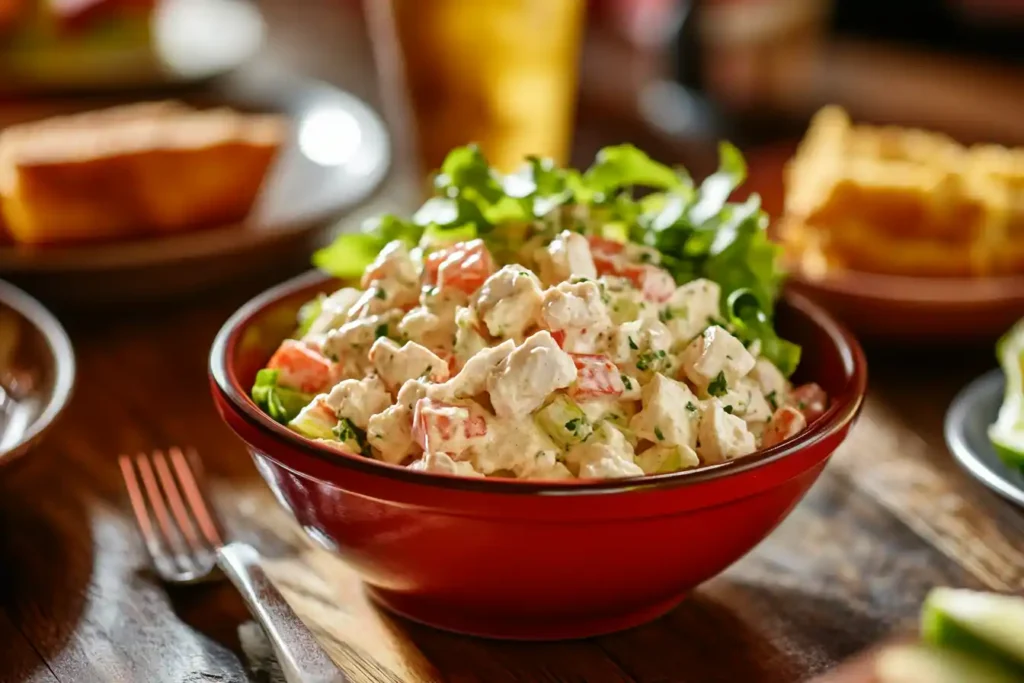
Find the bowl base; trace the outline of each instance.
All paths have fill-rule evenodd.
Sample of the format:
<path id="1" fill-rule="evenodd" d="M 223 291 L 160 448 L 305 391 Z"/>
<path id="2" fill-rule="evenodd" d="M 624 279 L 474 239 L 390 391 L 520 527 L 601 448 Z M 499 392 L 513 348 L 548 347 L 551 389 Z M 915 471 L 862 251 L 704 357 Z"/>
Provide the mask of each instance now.
<path id="1" fill-rule="evenodd" d="M 685 598 L 686 593 L 624 612 L 597 616 L 591 615 L 570 616 L 559 618 L 504 618 L 497 614 L 468 613 L 454 610 L 449 606 L 408 594 L 402 594 L 363 584 L 367 595 L 379 606 L 404 618 L 438 629 L 465 635 L 492 639 L 542 641 L 581 639 L 603 635 L 628 629 L 653 620 L 672 610 Z"/>

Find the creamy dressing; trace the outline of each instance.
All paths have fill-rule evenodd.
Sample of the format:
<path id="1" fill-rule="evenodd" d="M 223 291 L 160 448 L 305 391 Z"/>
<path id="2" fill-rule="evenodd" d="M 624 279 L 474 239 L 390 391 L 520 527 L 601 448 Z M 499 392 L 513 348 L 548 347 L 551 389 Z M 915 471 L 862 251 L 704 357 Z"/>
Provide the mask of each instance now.
<path id="1" fill-rule="evenodd" d="M 320 392 L 290 425 L 294 430 L 347 451 L 423 471 L 466 476 L 498 476 L 535 479 L 616 478 L 675 471 L 734 459 L 790 438 L 807 427 L 806 415 L 786 401 L 792 389 L 782 372 L 718 323 L 720 290 L 716 283 L 699 279 L 677 287 L 649 248 L 630 246 L 612 255 L 592 250 L 585 236 L 566 231 L 535 252 L 526 265 L 514 264 L 495 270 L 482 243 L 461 243 L 434 258 L 434 272 L 398 241 L 387 246 L 365 273 L 361 291 L 347 287 L 326 298 L 303 340 L 304 358 L 282 346 L 270 365 Z"/>

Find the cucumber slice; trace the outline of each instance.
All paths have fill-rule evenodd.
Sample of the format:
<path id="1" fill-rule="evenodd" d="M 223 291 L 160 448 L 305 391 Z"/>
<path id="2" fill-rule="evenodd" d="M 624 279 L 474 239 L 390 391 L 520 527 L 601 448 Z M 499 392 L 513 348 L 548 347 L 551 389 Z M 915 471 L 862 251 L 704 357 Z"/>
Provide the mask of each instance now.
<path id="1" fill-rule="evenodd" d="M 1005 389 L 1004 400 L 999 412 L 997 420 L 989 429 L 989 437 L 999 456 L 1010 466 L 1024 469 L 1024 318 L 1000 338 L 996 347 L 997 357 L 1005 375 Z"/>
<path id="2" fill-rule="evenodd" d="M 535 414 L 535 420 L 538 426 L 557 444 L 563 449 L 567 449 L 587 439 L 593 431 L 593 427 L 582 409 L 573 401 L 564 395 L 558 394 Z"/>
<path id="3" fill-rule="evenodd" d="M 874 666 L 875 679 L 879 683 L 1009 683 L 1022 680 L 1012 671 L 1006 670 L 997 663 L 987 661 L 963 652 L 939 650 L 920 645 L 901 645 L 889 647 L 878 654 Z"/>
<path id="4" fill-rule="evenodd" d="M 959 650 L 990 661 L 1000 662 L 1017 672 L 1018 680 L 1024 680 L 1024 598 L 1013 596 L 959 589 L 937 588 L 931 591 L 923 606 L 921 624 L 923 638 L 929 643 L 942 648 Z"/>

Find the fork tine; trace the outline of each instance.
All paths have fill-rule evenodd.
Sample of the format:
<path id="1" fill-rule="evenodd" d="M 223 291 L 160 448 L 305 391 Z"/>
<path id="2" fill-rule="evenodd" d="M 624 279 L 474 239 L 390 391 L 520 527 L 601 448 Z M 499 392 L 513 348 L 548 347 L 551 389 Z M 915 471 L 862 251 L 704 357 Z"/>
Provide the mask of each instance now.
<path id="1" fill-rule="evenodd" d="M 157 521 L 158 525 L 171 552 L 173 560 L 179 567 L 188 572 L 195 571 L 195 567 L 182 543 L 180 531 L 176 531 L 172 522 L 159 485 L 154 474 L 153 468 L 147 455 L 140 452 L 136 457 L 135 461 L 139 471 L 144 489 Z"/>
<path id="2" fill-rule="evenodd" d="M 195 452 L 190 450 L 191 459 L 185 455 L 179 447 L 171 447 L 169 451 L 176 474 L 183 487 L 185 496 L 189 501 L 194 516 L 208 542 L 215 547 L 219 547 L 223 545 L 222 537 L 194 472 L 190 460 L 199 460 Z"/>
<path id="3" fill-rule="evenodd" d="M 166 457 L 162 451 L 158 450 L 152 453 L 152 461 L 172 514 L 177 523 L 177 527 L 181 532 L 194 554 L 199 555 L 207 552 L 208 548 L 204 546 L 197 532 L 181 494 L 179 487 L 168 465 Z"/>
<path id="4" fill-rule="evenodd" d="M 136 469 L 130 456 L 120 454 L 119 463 L 122 474 L 129 496 L 130 502 L 147 550 L 154 565 L 159 569 L 165 566 L 167 561 L 159 535 L 152 522 Z"/>

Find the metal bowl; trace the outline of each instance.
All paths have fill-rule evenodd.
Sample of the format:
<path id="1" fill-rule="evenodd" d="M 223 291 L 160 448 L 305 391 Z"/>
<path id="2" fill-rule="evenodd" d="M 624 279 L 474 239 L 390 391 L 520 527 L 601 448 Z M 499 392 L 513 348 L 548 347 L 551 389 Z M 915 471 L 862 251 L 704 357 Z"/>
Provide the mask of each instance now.
<path id="1" fill-rule="evenodd" d="M 72 393 L 75 376 L 75 359 L 70 341 L 64 329 L 52 314 L 36 300 L 7 282 L 0 281 L 0 465 L 6 465 L 25 453 L 41 439 L 65 408 Z"/>

